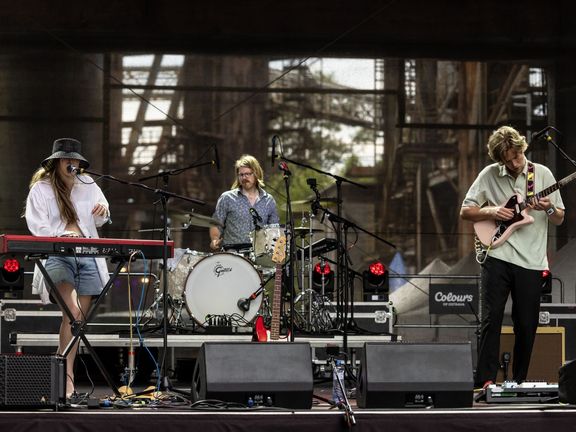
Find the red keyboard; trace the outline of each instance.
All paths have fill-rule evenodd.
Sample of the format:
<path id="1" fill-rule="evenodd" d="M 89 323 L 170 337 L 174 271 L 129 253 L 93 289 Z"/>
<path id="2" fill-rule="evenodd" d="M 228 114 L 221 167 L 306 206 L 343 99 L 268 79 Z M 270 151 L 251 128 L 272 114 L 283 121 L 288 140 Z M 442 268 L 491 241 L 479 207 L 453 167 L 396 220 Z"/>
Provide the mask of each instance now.
<path id="1" fill-rule="evenodd" d="M 0 254 L 45 255 L 90 256 L 99 256 L 128 258 L 133 252 L 142 252 L 135 257 L 142 258 L 142 253 L 145 259 L 158 259 L 163 258 L 164 242 L 160 240 L 143 240 L 100 238 L 52 237 L 42 237 L 26 235 L 5 235 L 0 235 Z M 174 241 L 167 241 L 167 258 L 173 257 Z"/>

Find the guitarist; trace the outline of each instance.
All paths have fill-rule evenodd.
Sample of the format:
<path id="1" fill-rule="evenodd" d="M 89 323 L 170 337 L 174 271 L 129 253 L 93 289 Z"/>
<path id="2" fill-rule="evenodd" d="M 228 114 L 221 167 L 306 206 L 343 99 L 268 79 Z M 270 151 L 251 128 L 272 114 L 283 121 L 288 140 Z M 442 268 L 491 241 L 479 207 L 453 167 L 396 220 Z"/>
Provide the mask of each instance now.
<path id="1" fill-rule="evenodd" d="M 497 248 L 489 249 L 481 271 L 481 285 L 483 298 L 481 332 L 475 383 L 477 387 L 485 388 L 496 380 L 498 370 L 501 327 L 507 298 L 510 294 L 513 302 L 512 315 L 515 338 L 513 357 L 513 380 L 520 383 L 526 379 L 538 324 L 542 278 L 542 271 L 548 268 L 547 253 L 548 222 L 559 226 L 564 220 L 564 207 L 559 191 L 539 199 L 534 196 L 532 201 L 527 200 L 527 209 L 535 222 L 523 226 L 511 234 L 507 241 Z M 488 155 L 495 163 L 487 166 L 480 172 L 468 191 L 461 207 L 460 215 L 462 219 L 474 222 L 489 220 L 508 221 L 515 217 L 514 210 L 503 206 L 516 192 L 527 198 L 557 182 L 548 167 L 527 161 L 525 154 L 528 145 L 524 136 L 510 126 L 502 126 L 491 134 L 488 143 Z"/>

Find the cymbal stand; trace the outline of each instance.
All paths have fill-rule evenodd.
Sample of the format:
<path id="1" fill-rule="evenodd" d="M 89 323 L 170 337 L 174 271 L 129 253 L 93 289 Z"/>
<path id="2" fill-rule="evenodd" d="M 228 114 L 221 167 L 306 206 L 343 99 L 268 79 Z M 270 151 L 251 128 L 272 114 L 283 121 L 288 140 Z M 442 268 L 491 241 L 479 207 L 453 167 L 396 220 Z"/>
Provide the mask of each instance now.
<path id="1" fill-rule="evenodd" d="M 299 252 L 300 256 L 300 295 L 298 296 L 296 301 L 303 300 L 305 299 L 306 287 L 305 283 L 306 263 L 307 259 L 305 255 L 306 244 L 305 241 L 305 236 L 301 234 L 301 247 Z M 305 314 L 305 301 L 302 301 L 300 313 Z M 301 221 L 301 227 L 305 222 L 304 216 Z"/>
<path id="2" fill-rule="evenodd" d="M 314 235 L 313 228 L 313 220 L 315 219 L 315 215 L 311 212 L 310 216 L 308 237 L 309 239 L 309 244 L 308 249 L 309 253 L 308 268 L 308 300 L 309 298 L 308 309 L 309 314 L 308 318 L 309 328 L 310 330 L 312 327 L 312 323 L 313 303 L 314 299 L 313 282 L 313 271 L 314 269 L 312 252 L 313 236 Z"/>
<path id="3" fill-rule="evenodd" d="M 294 234 L 301 237 L 301 246 L 299 251 L 300 263 L 299 273 L 300 277 L 299 281 L 300 285 L 300 293 L 297 297 L 295 302 L 303 301 L 301 303 L 300 313 L 302 317 L 306 317 L 306 326 L 305 330 L 311 331 L 312 313 L 313 313 L 312 300 L 312 292 L 313 288 L 312 283 L 313 270 L 312 249 L 312 237 L 314 234 L 312 227 L 312 222 L 314 215 L 310 213 L 310 225 L 307 232 L 301 231 Z M 307 222 L 304 216 L 301 221 L 301 227 Z M 310 238 L 307 246 L 306 242 L 306 237 Z M 306 306 L 306 301 L 308 301 L 308 310 Z M 305 255 L 308 251 L 308 257 Z M 306 283 L 306 278 L 308 279 L 308 283 Z"/>

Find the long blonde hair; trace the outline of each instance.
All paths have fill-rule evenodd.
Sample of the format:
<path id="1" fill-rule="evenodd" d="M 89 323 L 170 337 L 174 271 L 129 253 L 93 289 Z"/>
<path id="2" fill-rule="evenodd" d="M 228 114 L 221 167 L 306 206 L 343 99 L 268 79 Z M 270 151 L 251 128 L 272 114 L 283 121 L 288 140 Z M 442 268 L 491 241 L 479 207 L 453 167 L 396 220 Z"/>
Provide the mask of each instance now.
<path id="1" fill-rule="evenodd" d="M 51 184 L 55 194 L 62 220 L 67 224 L 72 223 L 76 223 L 78 219 L 77 213 L 72 203 L 70 194 L 71 192 L 58 172 L 57 167 L 59 159 L 52 159 L 46 164 L 46 168 L 42 167 L 37 170 L 32 177 L 29 186 L 30 190 L 38 181 L 48 180 Z"/>
<path id="2" fill-rule="evenodd" d="M 231 189 L 236 189 L 240 187 L 240 183 L 238 179 L 238 172 L 241 167 L 248 168 L 252 170 L 256 178 L 258 187 L 262 188 L 266 186 L 265 185 L 263 180 L 264 174 L 260 164 L 256 158 L 250 155 L 244 154 L 235 162 L 235 166 L 236 176 L 235 180 L 232 185 Z"/>

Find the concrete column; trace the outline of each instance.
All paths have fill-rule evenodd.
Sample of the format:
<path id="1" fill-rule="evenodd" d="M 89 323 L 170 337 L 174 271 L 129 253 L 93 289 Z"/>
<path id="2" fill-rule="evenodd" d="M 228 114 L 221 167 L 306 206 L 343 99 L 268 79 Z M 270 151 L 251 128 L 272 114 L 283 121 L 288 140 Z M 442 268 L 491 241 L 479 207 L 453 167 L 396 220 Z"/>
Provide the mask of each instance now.
<path id="1" fill-rule="evenodd" d="M 558 62 L 551 68 L 549 88 L 549 124 L 555 126 L 563 135 L 554 139 L 571 158 L 576 159 L 576 123 L 574 119 L 576 115 L 576 68 L 576 60 L 570 57 Z M 554 249 L 558 249 L 576 236 L 576 183 L 572 182 L 560 191 L 567 211 L 564 223 L 556 229 L 557 235 Z M 554 147 L 549 145 L 549 157 L 552 169 L 556 168 L 554 172 L 558 180 L 576 171 L 575 167 L 564 159 Z"/>
<path id="2" fill-rule="evenodd" d="M 91 162 L 91 168 L 97 171 L 101 169 L 103 157 L 108 157 L 102 154 L 102 92 L 103 74 L 101 70 L 102 55 L 84 55 L 71 51 L 19 50 L 0 54 L 0 233 L 28 234 L 25 222 L 20 217 L 27 194 L 30 178 L 43 159 L 51 154 L 53 140 L 60 137 L 74 137 L 83 142 L 83 155 Z"/>

